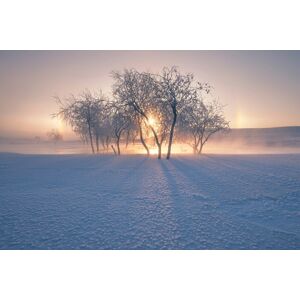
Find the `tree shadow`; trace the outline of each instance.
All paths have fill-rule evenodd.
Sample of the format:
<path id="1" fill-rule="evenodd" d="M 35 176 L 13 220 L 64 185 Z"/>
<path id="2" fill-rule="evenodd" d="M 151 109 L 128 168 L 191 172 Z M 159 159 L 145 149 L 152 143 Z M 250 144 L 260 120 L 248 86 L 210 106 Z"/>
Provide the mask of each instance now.
<path id="1" fill-rule="evenodd" d="M 225 184 L 222 180 L 221 181 L 219 176 L 212 171 L 212 169 L 203 164 L 201 164 L 202 160 L 196 161 L 192 160 L 190 165 L 188 161 L 175 158 L 170 163 L 174 168 L 174 169 L 179 172 L 180 176 L 185 179 L 187 184 L 189 184 L 197 190 L 202 193 L 206 194 L 206 198 L 212 199 L 219 194 L 215 192 L 215 187 L 219 185 L 226 189 Z"/>
<path id="2" fill-rule="evenodd" d="M 178 172 L 178 169 L 174 167 L 173 162 L 169 161 L 164 161 L 159 164 L 161 170 L 168 185 L 169 193 L 170 193 L 172 214 L 177 225 L 177 230 L 178 234 L 176 244 L 176 249 L 208 249 L 205 240 L 207 234 L 209 225 L 205 221 L 206 216 L 204 215 L 202 210 L 204 206 L 207 206 L 206 199 L 203 195 L 203 193 L 197 193 L 197 191 L 191 191 L 192 183 L 188 180 L 183 180 L 182 172 Z"/>

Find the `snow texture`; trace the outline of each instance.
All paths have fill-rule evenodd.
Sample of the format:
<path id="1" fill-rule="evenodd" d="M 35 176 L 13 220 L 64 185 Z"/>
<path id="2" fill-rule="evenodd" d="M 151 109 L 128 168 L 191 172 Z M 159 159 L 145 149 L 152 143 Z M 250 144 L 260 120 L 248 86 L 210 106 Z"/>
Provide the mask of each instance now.
<path id="1" fill-rule="evenodd" d="M 169 161 L 135 155 L 116 157 L 108 155 L 99 156 L 79 155 L 20 155 L 2 153 L 0 157 L 0 249 L 300 249 L 300 155 L 249 155 L 205 156 L 198 158 L 191 156 L 177 156 Z"/>

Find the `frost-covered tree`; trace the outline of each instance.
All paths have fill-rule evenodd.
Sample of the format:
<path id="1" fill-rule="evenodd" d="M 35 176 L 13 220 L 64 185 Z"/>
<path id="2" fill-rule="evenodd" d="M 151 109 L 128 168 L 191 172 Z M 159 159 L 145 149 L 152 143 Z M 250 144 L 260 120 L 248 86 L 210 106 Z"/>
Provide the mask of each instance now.
<path id="1" fill-rule="evenodd" d="M 135 143 L 137 138 L 139 138 L 140 142 L 144 148 L 148 157 L 150 154 L 149 146 L 147 144 L 147 140 L 149 137 L 149 131 L 144 119 L 138 113 L 134 112 L 133 111 L 131 118 L 131 124 L 127 131 L 126 142 L 126 146 L 131 140 L 134 145 Z"/>
<path id="2" fill-rule="evenodd" d="M 161 152 L 164 135 L 160 137 L 158 130 L 162 131 L 160 126 L 165 124 L 161 119 L 162 115 L 164 118 L 163 105 L 158 96 L 158 83 L 156 78 L 152 74 L 145 72 L 139 72 L 133 69 L 129 70 L 126 69 L 122 72 L 113 72 L 112 75 L 114 80 L 113 89 L 113 94 L 119 103 L 130 108 L 138 121 L 141 142 L 148 153 L 147 146 L 143 137 L 142 126 L 144 124 L 149 127 L 152 133 L 156 144 L 158 148 L 158 158 L 161 159 Z M 151 120 L 156 120 L 156 122 L 159 126 L 156 127 Z"/>
<path id="3" fill-rule="evenodd" d="M 150 151 L 148 146 L 146 142 L 145 136 L 147 137 L 149 133 L 147 130 L 145 122 L 143 118 L 139 115 L 137 115 L 136 119 L 138 131 L 138 134 L 140 141 L 145 149 L 148 156 L 150 155 Z M 143 129 L 143 125 L 145 126 L 145 130 Z"/>
<path id="4" fill-rule="evenodd" d="M 211 136 L 218 132 L 223 131 L 229 130 L 229 122 L 225 119 L 222 106 L 221 106 L 218 102 L 214 101 L 210 103 L 205 105 L 204 117 L 202 127 L 200 140 L 200 144 L 198 150 L 198 154 L 201 154 L 204 146 L 207 142 Z"/>
<path id="5" fill-rule="evenodd" d="M 101 100 L 94 103 L 94 111 L 95 117 L 94 115 L 92 127 L 95 138 L 97 151 L 98 153 L 100 150 L 100 142 L 104 151 L 105 150 L 108 151 L 110 141 L 111 141 L 112 132 L 112 128 L 111 121 L 112 123 L 110 112 L 110 104 L 109 99 L 104 96 L 101 94 L 100 93 L 100 97 L 96 98 Z"/>
<path id="6" fill-rule="evenodd" d="M 221 106 L 215 101 L 203 102 L 203 93 L 208 95 L 211 91 L 210 85 L 206 84 L 195 83 L 193 74 L 182 74 L 177 67 L 163 68 L 162 73 L 156 74 L 145 72 L 139 72 L 134 69 L 126 69 L 121 72 L 112 72 L 113 82 L 112 90 L 113 100 L 112 102 L 101 93 L 92 93 L 88 89 L 77 95 L 72 95 L 61 101 L 58 97 L 59 111 L 55 116 L 59 116 L 69 124 L 72 128 L 84 141 L 89 143 L 93 153 L 100 151 L 100 144 L 103 149 L 108 151 L 110 145 L 115 153 L 120 155 L 121 151 L 120 146 L 121 142 L 125 143 L 126 147 L 138 137 L 147 154 L 150 154 L 150 143 L 157 147 L 158 159 L 162 157 L 162 147 L 167 144 L 167 159 L 171 158 L 172 145 L 175 138 L 185 135 L 185 137 L 191 136 L 193 140 L 193 146 L 194 152 L 201 153 L 204 146 L 211 136 L 217 132 L 228 128 L 228 124 L 225 120 Z M 116 145 L 111 145 L 112 140 Z M 180 125 L 178 129 L 178 120 Z"/>
<path id="7" fill-rule="evenodd" d="M 114 137 L 117 149 L 116 151 L 113 145 L 112 146 L 113 151 L 118 155 L 121 155 L 120 143 L 123 135 L 130 126 L 131 124 L 131 119 L 129 111 L 123 106 L 119 103 L 115 102 L 111 104 L 111 113 L 112 123 L 111 121 L 113 137 Z"/>
<path id="8" fill-rule="evenodd" d="M 62 118 L 65 122 L 71 126 L 74 132 L 78 134 L 84 141 L 89 142 L 91 147 L 92 153 L 95 153 L 95 147 L 94 143 L 96 143 L 96 149 L 99 150 L 99 137 L 101 125 L 101 120 L 102 112 L 106 98 L 101 93 L 93 93 L 88 90 L 83 91 L 83 92 L 76 96 L 72 94 L 72 95 L 62 100 L 58 97 L 56 97 L 59 106 L 59 110 L 54 116 Z"/>
<path id="9" fill-rule="evenodd" d="M 209 138 L 216 133 L 221 131 L 225 131 L 229 129 L 229 122 L 225 119 L 222 105 L 215 99 L 207 101 L 204 101 L 203 92 L 208 95 L 211 91 L 211 87 L 206 84 L 199 84 L 197 91 L 198 96 L 196 100 L 190 105 L 186 106 L 180 118 L 180 125 L 181 135 L 184 135 L 185 141 L 189 143 L 192 147 L 195 154 L 201 154 L 203 150 L 204 145 L 208 142 Z"/>
<path id="10" fill-rule="evenodd" d="M 163 110 L 167 113 L 171 115 L 171 122 L 169 126 L 168 148 L 166 157 L 168 160 L 171 156 L 171 151 L 176 123 L 178 118 L 185 107 L 192 103 L 196 98 L 196 91 L 193 86 L 194 78 L 193 74 L 184 74 L 180 73 L 178 67 L 173 67 L 169 68 L 164 68 L 161 75 L 159 75 L 159 96 L 162 101 L 166 103 L 168 109 Z"/>

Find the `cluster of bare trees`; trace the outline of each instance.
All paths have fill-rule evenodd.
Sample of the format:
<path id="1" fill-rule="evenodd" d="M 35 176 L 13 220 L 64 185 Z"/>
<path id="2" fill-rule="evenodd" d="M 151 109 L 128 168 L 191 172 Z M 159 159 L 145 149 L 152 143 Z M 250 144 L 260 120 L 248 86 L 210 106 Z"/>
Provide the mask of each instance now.
<path id="1" fill-rule="evenodd" d="M 116 155 L 121 155 L 121 143 L 126 146 L 130 143 L 134 144 L 139 140 L 148 156 L 150 154 L 149 145 L 155 144 L 158 158 L 161 158 L 163 145 L 167 148 L 166 159 L 171 158 L 173 141 L 185 142 L 192 146 L 194 153 L 201 154 L 203 147 L 210 137 L 216 132 L 228 129 L 229 125 L 224 117 L 222 107 L 213 97 L 208 97 L 213 93 L 210 85 L 197 82 L 192 74 L 182 74 L 177 67 L 163 69 L 158 75 L 147 72 L 139 72 L 134 69 L 126 69 L 121 72 L 112 72 L 113 83 L 112 90 L 112 95 L 109 99 L 101 93 L 93 93 L 87 90 L 76 96 L 72 95 L 62 100 L 58 97 L 59 111 L 54 115 L 61 118 L 71 126 L 74 131 L 86 142 L 90 144 L 93 153 L 100 151 L 100 147 L 108 152 L 111 148 Z"/>
<path id="2" fill-rule="evenodd" d="M 61 133 L 56 129 L 52 129 L 52 130 L 47 132 L 46 134 L 49 140 L 54 142 L 56 144 L 58 142 L 63 140 L 63 137 Z M 36 142 L 37 141 L 40 141 L 40 137 L 35 137 Z"/>

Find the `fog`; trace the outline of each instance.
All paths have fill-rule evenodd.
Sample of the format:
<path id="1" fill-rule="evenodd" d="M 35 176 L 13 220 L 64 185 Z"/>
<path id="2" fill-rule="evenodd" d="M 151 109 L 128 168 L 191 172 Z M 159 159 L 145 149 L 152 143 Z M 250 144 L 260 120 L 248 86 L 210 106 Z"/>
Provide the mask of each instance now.
<path id="1" fill-rule="evenodd" d="M 206 150 L 207 153 L 225 154 L 261 154 L 300 153 L 300 127 L 279 127 L 277 128 L 266 128 L 244 129 L 232 129 L 228 134 L 216 134 L 207 145 Z"/>
<path id="2" fill-rule="evenodd" d="M 204 153 L 211 154 L 271 154 L 294 153 L 300 153 L 300 127 L 280 127 L 278 128 L 266 128 L 244 129 L 233 129 L 226 133 L 219 133 L 212 137 L 208 142 L 204 149 Z M 55 143 L 46 139 L 34 139 L 0 138 L 0 152 L 4 152 L 30 154 L 90 154 L 91 152 L 89 145 L 85 144 L 78 140 L 68 141 L 59 141 Z M 138 142 L 133 145 L 129 144 L 127 148 L 122 143 L 122 154 L 145 154 L 144 148 Z M 171 151 L 175 154 L 192 154 L 192 148 L 186 143 L 175 143 Z M 149 141 L 150 153 L 153 155 L 158 152 L 153 142 Z M 100 151 L 100 154 L 114 153 L 112 152 Z M 163 147 L 163 153 L 166 153 L 166 147 Z"/>

